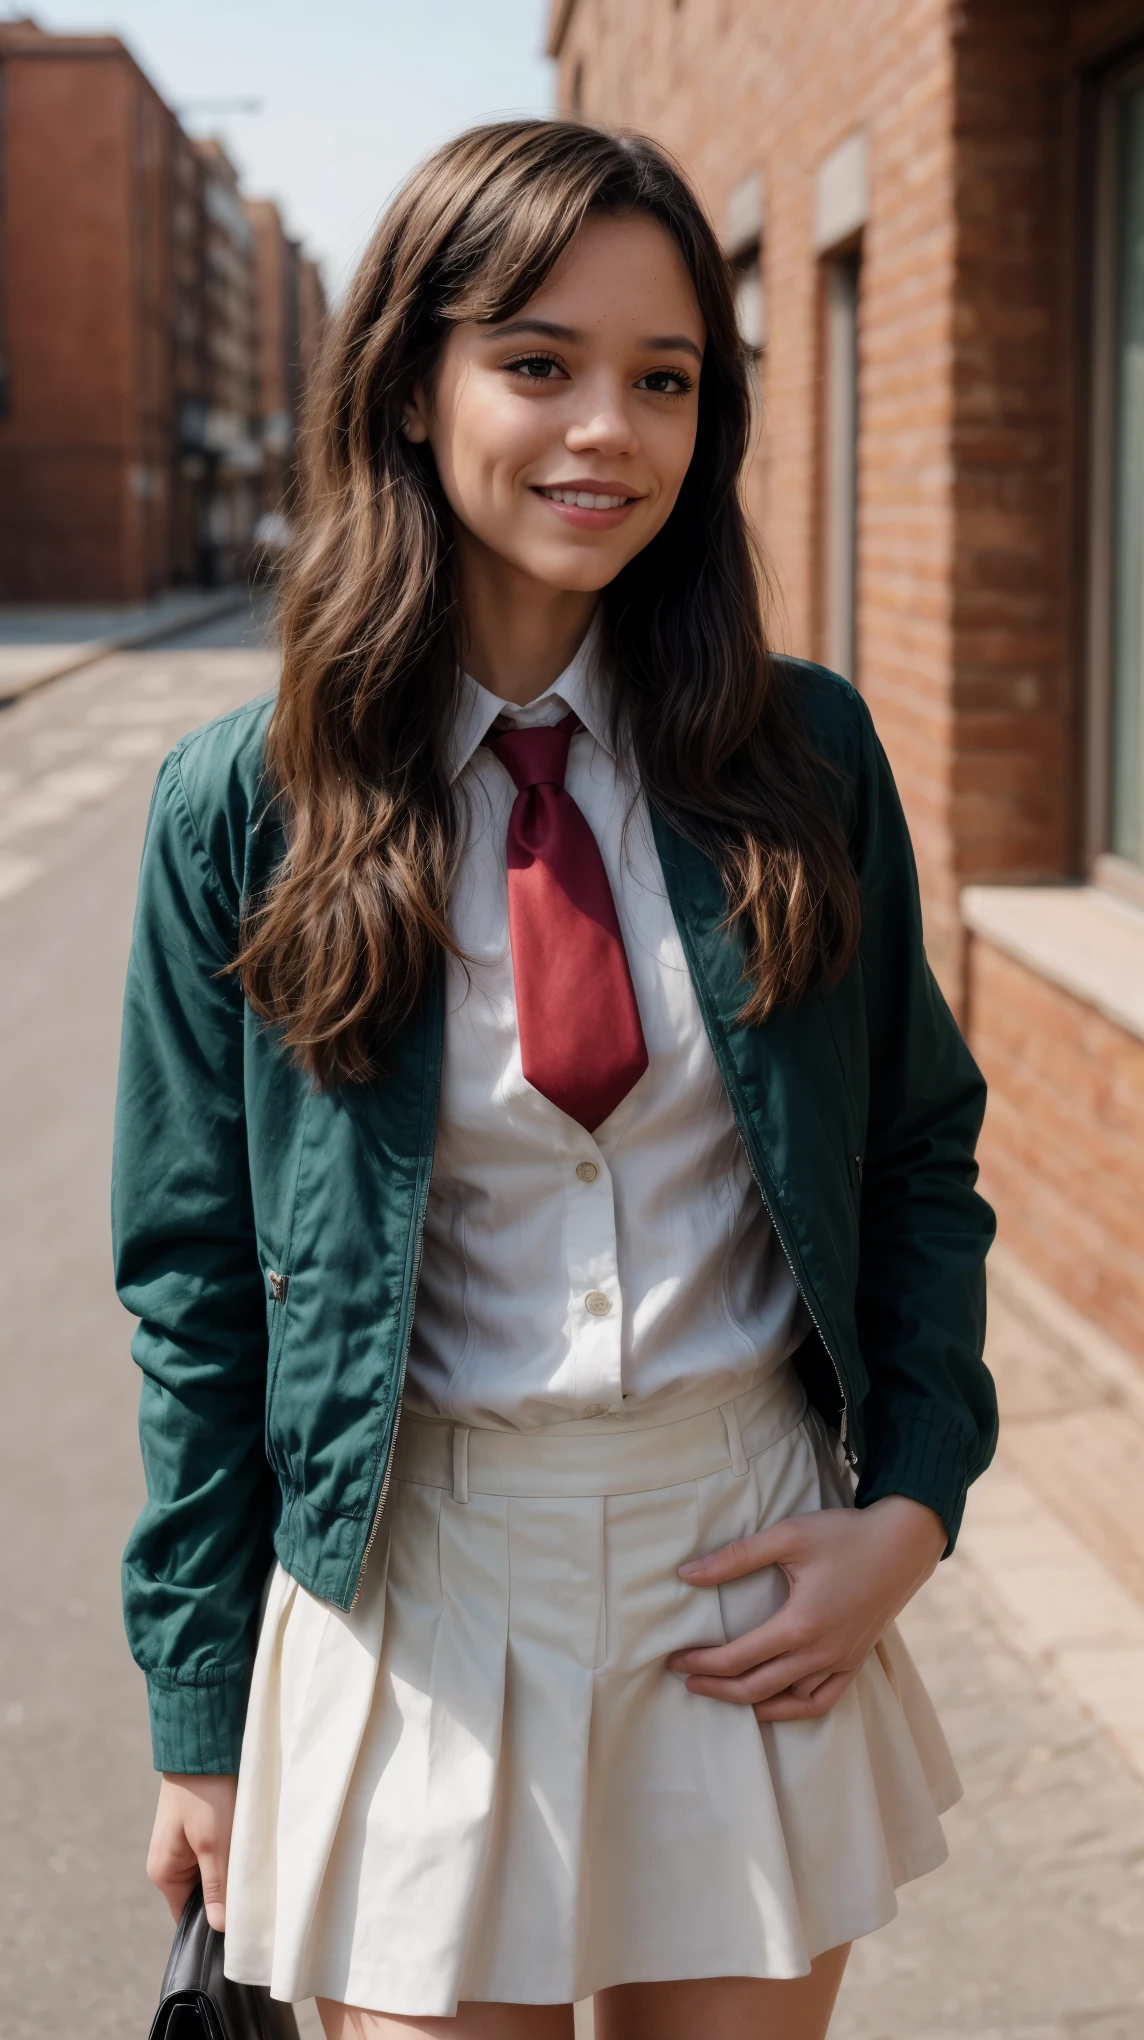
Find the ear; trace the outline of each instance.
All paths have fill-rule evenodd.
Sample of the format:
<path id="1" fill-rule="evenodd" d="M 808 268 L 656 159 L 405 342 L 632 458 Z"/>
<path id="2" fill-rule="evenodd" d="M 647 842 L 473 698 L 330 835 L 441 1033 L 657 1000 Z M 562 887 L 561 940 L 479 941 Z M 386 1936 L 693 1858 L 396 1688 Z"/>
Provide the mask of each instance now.
<path id="1" fill-rule="evenodd" d="M 428 411 L 422 386 L 418 385 L 413 392 L 412 397 L 403 404 L 402 433 L 412 444 L 421 444 L 427 442 L 429 435 Z"/>

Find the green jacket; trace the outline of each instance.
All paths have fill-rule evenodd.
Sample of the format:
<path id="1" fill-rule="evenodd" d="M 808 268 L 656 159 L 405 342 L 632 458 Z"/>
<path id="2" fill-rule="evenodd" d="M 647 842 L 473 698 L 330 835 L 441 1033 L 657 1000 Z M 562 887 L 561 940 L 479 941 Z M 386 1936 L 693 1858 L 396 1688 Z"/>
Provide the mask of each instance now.
<path id="1" fill-rule="evenodd" d="M 124 1556 L 124 1601 L 131 1648 L 148 1677 L 156 1767 L 186 1773 L 237 1769 L 262 1592 L 273 1554 L 309 1591 L 341 1608 L 352 1607 L 384 1495 L 399 1414 L 433 1152 L 443 1041 L 441 973 L 396 1042 L 382 1081 L 320 1092 L 292 1064 L 229 975 L 243 899 L 265 882 L 283 847 L 262 771 L 270 700 L 258 701 L 185 738 L 161 768 L 147 830 L 125 1006 L 112 1194 L 118 1293 L 140 1322 L 132 1346 L 143 1375 L 140 1427 L 149 1496 Z M 841 1432 L 865 1502 L 898 1491 L 934 1507 L 955 1539 L 968 1483 L 989 1463 L 997 1429 L 993 1385 L 983 1364 L 984 1266 L 994 1218 L 973 1187 L 985 1087 L 926 964 L 913 854 L 889 769 L 860 696 L 822 668 L 796 667 L 811 736 L 831 766 L 823 784 L 846 829 L 864 900 L 860 957 L 834 991 L 817 991 L 753 1029 L 740 1024 L 742 961 L 714 866 L 653 815 L 664 876 L 707 1028 L 753 1171 L 816 1327 L 797 1357 L 812 1398 Z"/>

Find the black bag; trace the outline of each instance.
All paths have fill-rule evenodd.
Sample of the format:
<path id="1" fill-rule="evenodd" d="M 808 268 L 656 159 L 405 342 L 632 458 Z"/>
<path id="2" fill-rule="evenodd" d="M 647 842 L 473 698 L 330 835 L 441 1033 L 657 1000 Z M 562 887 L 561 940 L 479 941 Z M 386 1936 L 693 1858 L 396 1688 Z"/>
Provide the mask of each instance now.
<path id="1" fill-rule="evenodd" d="M 267 1988 L 228 1981 L 223 1972 L 224 1938 L 208 1925 L 200 1884 L 196 1884 L 179 1922 L 161 1987 L 160 2002 L 148 2040 L 300 2040 L 292 2006 L 270 1998 Z"/>

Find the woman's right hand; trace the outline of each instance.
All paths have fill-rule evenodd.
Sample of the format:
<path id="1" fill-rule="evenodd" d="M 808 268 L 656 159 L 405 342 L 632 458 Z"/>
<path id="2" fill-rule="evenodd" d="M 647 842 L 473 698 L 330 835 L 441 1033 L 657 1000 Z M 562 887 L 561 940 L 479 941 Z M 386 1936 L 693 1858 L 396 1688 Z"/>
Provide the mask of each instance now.
<path id="1" fill-rule="evenodd" d="M 220 1932 L 224 1930 L 227 1872 L 237 1784 L 235 1775 L 177 1775 L 164 1773 L 147 1860 L 147 1875 L 165 1897 L 175 1921 L 179 1919 L 196 1880 L 201 1877 L 206 1914 L 210 1926 Z"/>

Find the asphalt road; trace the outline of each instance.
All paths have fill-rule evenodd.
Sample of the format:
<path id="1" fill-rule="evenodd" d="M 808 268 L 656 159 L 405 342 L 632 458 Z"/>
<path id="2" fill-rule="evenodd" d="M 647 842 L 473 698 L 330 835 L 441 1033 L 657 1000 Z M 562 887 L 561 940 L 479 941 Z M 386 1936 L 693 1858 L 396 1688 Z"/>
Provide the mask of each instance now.
<path id="1" fill-rule="evenodd" d="M 127 1349 L 130 1327 L 111 1290 L 107 1214 L 110 1137 L 121 987 L 148 793 L 163 752 L 187 729 L 267 688 L 275 665 L 253 626 L 231 620 L 143 653 L 121 655 L 47 688 L 0 715 L 0 1529 L 0 2040 L 145 2040 L 170 1935 L 165 1911 L 142 1873 L 154 1796 L 142 1684 L 123 1642 L 118 1603 L 118 1555 L 142 1494 L 134 1431 L 138 1387 Z M 1012 1645 L 983 1576 L 955 1558 L 910 1611 L 906 1627 L 954 1742 L 968 1795 L 949 1820 L 952 1863 L 904 1893 L 899 1921 L 855 1951 L 831 2040 L 1139 2040 L 1144 2031 L 1144 1785 L 1070 1699 Z"/>
<path id="2" fill-rule="evenodd" d="M 145 2040 L 170 1935 L 164 1908 L 141 1874 L 154 1797 L 143 1688 L 123 1639 L 118 1604 L 118 1556 L 142 1494 L 134 1425 L 139 1386 L 126 1348 L 131 1326 L 112 1292 L 107 1206 L 118 1022 L 139 855 L 151 787 L 161 758 L 180 734 L 272 685 L 276 662 L 241 616 L 143 653 L 118 655 L 34 694 L 0 714 L 0 1445 L 0 2032 L 5 2040 Z"/>

